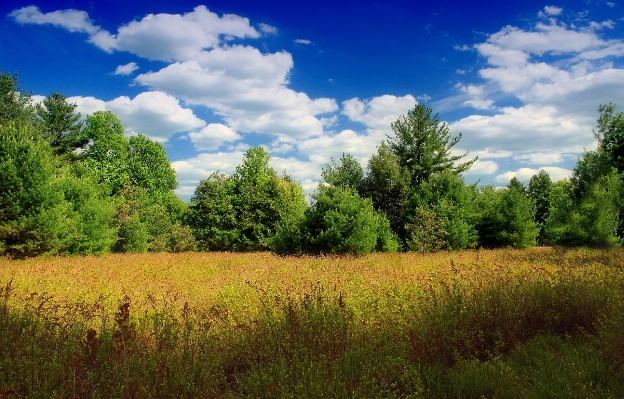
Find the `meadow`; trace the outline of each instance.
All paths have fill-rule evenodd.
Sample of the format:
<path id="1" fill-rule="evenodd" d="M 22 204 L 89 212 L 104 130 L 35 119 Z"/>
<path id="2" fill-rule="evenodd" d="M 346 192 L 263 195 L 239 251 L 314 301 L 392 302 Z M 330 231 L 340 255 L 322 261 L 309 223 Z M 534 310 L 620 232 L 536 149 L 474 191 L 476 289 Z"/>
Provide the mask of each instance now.
<path id="1" fill-rule="evenodd" d="M 624 397 L 624 250 L 537 248 L 526 250 L 488 250 L 418 254 L 372 254 L 364 257 L 326 256 L 283 257 L 267 253 L 178 253 L 111 254 L 97 257 L 54 257 L 19 260 L 0 258 L 0 398 L 329 398 L 441 398 L 450 397 L 477 398 Z"/>

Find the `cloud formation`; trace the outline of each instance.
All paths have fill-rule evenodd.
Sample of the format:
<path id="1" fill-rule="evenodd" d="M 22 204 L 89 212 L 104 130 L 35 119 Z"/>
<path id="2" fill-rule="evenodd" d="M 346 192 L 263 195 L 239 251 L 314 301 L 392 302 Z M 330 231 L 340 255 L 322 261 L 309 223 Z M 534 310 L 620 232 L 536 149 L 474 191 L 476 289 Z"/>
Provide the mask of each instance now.
<path id="1" fill-rule="evenodd" d="M 174 134 L 202 127 L 207 123 L 195 116 L 191 109 L 183 108 L 176 98 L 162 92 L 145 92 L 138 94 L 133 100 L 126 96 L 121 96 L 107 102 L 91 97 L 68 97 L 67 102 L 77 104 L 77 110 L 84 116 L 100 110 L 113 112 L 122 121 L 126 134 L 131 135 L 142 134 L 156 141 L 165 142 Z"/>
<path id="2" fill-rule="evenodd" d="M 114 73 L 114 75 L 129 75 L 136 70 L 140 68 L 138 66 L 135 62 L 130 62 L 130 63 L 123 65 L 119 65 L 116 69 Z"/>

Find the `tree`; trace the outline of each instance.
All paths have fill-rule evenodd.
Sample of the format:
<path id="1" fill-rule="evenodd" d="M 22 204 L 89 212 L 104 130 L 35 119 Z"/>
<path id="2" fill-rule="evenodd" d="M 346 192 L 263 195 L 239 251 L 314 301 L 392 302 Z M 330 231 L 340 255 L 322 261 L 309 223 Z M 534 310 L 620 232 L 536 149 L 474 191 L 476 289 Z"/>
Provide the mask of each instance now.
<path id="1" fill-rule="evenodd" d="M 31 104 L 31 96 L 19 86 L 17 72 L 11 76 L 7 73 L 0 73 L 0 126 L 10 121 L 32 124 L 34 116 L 34 109 Z"/>
<path id="2" fill-rule="evenodd" d="M 418 103 L 407 115 L 400 116 L 398 120 L 391 124 L 394 136 L 388 136 L 388 147 L 397 157 L 399 165 L 409 171 L 411 178 L 411 186 L 416 187 L 430 179 L 433 175 L 446 171 L 451 171 L 456 174 L 460 174 L 470 168 L 477 158 L 455 165 L 468 154 L 458 155 L 451 155 L 452 148 L 460 141 L 461 134 L 452 137 L 446 123 L 440 123 L 438 115 L 432 115 L 432 109 Z"/>
<path id="3" fill-rule="evenodd" d="M 462 178 L 451 171 L 447 171 L 436 175 L 416 189 L 409 202 L 404 216 L 407 231 L 406 240 L 408 247 L 416 248 L 419 244 L 410 244 L 417 236 L 422 238 L 425 231 L 435 235 L 428 241 L 439 243 L 435 245 L 427 244 L 426 246 L 429 250 L 444 249 L 464 249 L 474 247 L 477 242 L 478 235 L 476 229 L 478 213 L 474 205 L 476 195 L 475 186 L 466 186 Z M 414 232 L 415 227 L 427 228 L 415 236 Z M 436 233 L 439 229 L 443 233 Z M 433 229 L 435 221 L 437 225 Z"/>
<path id="4" fill-rule="evenodd" d="M 176 175 L 167 157 L 166 153 L 162 144 L 151 140 L 143 135 L 140 134 L 129 138 L 127 150 L 127 173 L 132 184 L 145 189 L 150 197 L 155 201 L 162 204 L 169 192 L 177 187 Z"/>
<path id="5" fill-rule="evenodd" d="M 510 181 L 507 186 L 508 189 L 514 189 L 517 191 L 521 193 L 526 193 L 526 186 L 515 177 L 513 177 Z"/>
<path id="6" fill-rule="evenodd" d="M 43 104 L 36 104 L 36 111 L 44 138 L 49 142 L 56 155 L 73 155 L 73 151 L 77 149 L 82 148 L 88 143 L 88 139 L 81 134 L 83 123 L 81 120 L 81 114 L 75 111 L 77 105 L 68 103 L 65 96 L 55 92 L 43 100 Z"/>
<path id="7" fill-rule="evenodd" d="M 513 186 L 502 190 L 496 190 L 491 186 L 486 186 L 481 189 L 477 198 L 476 205 L 481 212 L 477 227 L 479 234 L 479 244 L 486 247 L 503 246 L 509 246 L 517 248 L 527 248 L 535 245 L 539 230 L 534 220 L 535 214 L 535 206 L 531 199 L 523 192 Z"/>
<path id="8" fill-rule="evenodd" d="M 599 148 L 605 155 L 611 165 L 617 169 L 619 173 L 624 173 L 624 113 L 621 112 L 614 115 L 614 111 L 615 105 L 610 103 L 609 105 L 604 104 L 599 106 L 598 110 L 600 114 L 598 121 L 598 131 L 594 131 L 595 136 L 599 142 Z"/>
<path id="9" fill-rule="evenodd" d="M 377 245 L 379 222 L 372 205 L 370 198 L 364 199 L 351 187 L 320 186 L 319 191 L 314 197 L 316 201 L 306 213 L 306 232 L 313 247 L 320 250 L 328 250 L 334 253 L 348 253 L 358 255 L 370 253 Z"/>
<path id="10" fill-rule="evenodd" d="M 382 212 L 386 215 L 393 231 L 400 236 L 405 236 L 404 227 L 403 215 L 410 193 L 410 175 L 408 170 L 400 166 L 397 157 L 383 141 L 377 149 L 377 153 L 372 155 L 368 163 L 366 176 L 362 183 L 362 196 L 371 198 L 375 210 Z"/>
<path id="11" fill-rule="evenodd" d="M 56 166 L 49 143 L 38 139 L 38 134 L 32 126 L 11 121 L 0 125 L 0 253 L 8 253 L 18 257 L 42 254 L 55 254 L 63 247 L 62 239 L 68 232 L 68 221 L 66 217 L 69 205 L 63 198 L 63 194 L 54 186 Z"/>
<path id="12" fill-rule="evenodd" d="M 361 188 L 363 177 L 363 170 L 360 164 L 352 155 L 343 153 L 340 159 L 340 163 L 338 163 L 332 158 L 330 164 L 323 169 L 321 175 L 328 184 L 338 187 L 350 187 L 359 192 Z"/>
<path id="13" fill-rule="evenodd" d="M 128 142 L 124 135 L 124 130 L 120 120 L 112 113 L 108 111 L 98 111 L 87 117 L 86 126 L 83 133 L 85 138 L 89 140 L 90 144 L 85 151 L 81 154 L 81 158 L 87 167 L 92 170 L 98 182 L 105 184 L 108 188 L 110 193 L 114 195 L 118 193 L 124 185 L 128 183 L 130 179 L 127 166 L 128 162 L 128 154 L 127 152 Z"/>
<path id="14" fill-rule="evenodd" d="M 550 197 L 552 185 L 552 182 L 548 173 L 542 169 L 537 175 L 532 176 L 526 190 L 527 194 L 534 202 L 536 207 L 535 220 L 540 228 L 540 237 L 543 237 L 545 222 L 549 215 L 550 203 Z"/>
<path id="15" fill-rule="evenodd" d="M 235 209 L 232 200 L 232 180 L 223 174 L 215 172 L 206 179 L 200 182 L 194 193 L 186 219 L 186 223 L 190 226 L 201 250 L 229 250 L 235 248 L 239 240 L 240 233 L 238 229 Z"/>

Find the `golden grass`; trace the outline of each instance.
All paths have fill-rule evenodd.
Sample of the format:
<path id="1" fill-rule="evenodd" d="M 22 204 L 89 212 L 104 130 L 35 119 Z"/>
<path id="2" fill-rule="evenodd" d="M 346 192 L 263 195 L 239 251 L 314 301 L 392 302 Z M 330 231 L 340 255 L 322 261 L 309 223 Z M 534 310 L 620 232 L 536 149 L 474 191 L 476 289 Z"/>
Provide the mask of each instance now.
<path id="1" fill-rule="evenodd" d="M 419 291 L 436 290 L 455 279 L 477 285 L 487 282 L 516 278 L 545 280 L 560 273 L 571 273 L 601 279 L 622 271 L 604 266 L 624 264 L 624 250 L 606 251 L 582 249 L 566 250 L 547 248 L 535 248 L 528 250 L 508 250 L 445 252 L 424 255 L 411 253 L 389 254 L 374 254 L 364 257 L 315 257 L 311 256 L 283 257 L 267 253 L 233 253 L 221 252 L 173 254 L 169 253 L 111 254 L 102 256 L 37 258 L 22 260 L 0 259 L 0 286 L 11 281 L 18 299 L 36 293 L 52 296 L 55 302 L 100 302 L 109 313 L 114 313 L 121 299 L 126 295 L 132 299 L 135 311 L 147 310 L 167 305 L 181 309 L 186 303 L 193 308 L 208 308 L 217 304 L 244 317 L 255 313 L 261 304 L 259 292 L 283 296 L 296 297 L 317 289 L 340 293 L 356 308 L 368 308 L 372 302 L 383 302 L 384 307 L 398 299 L 417 296 Z"/>

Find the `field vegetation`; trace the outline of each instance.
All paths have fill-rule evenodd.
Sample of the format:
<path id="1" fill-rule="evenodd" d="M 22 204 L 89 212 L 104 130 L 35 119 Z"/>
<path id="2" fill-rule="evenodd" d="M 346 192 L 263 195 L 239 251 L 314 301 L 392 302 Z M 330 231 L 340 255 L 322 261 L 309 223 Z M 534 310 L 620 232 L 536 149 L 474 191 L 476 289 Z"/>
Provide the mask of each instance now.
<path id="1" fill-rule="evenodd" d="M 373 254 L 364 257 L 332 256 L 281 257 L 266 252 L 245 254 L 221 252 L 153 253 L 72 257 L 44 257 L 19 260 L 0 258 L 0 398 L 162 398 L 293 397 L 482 398 L 624 397 L 624 250 L 536 248 L 526 250 L 499 249 L 456 252 Z"/>

